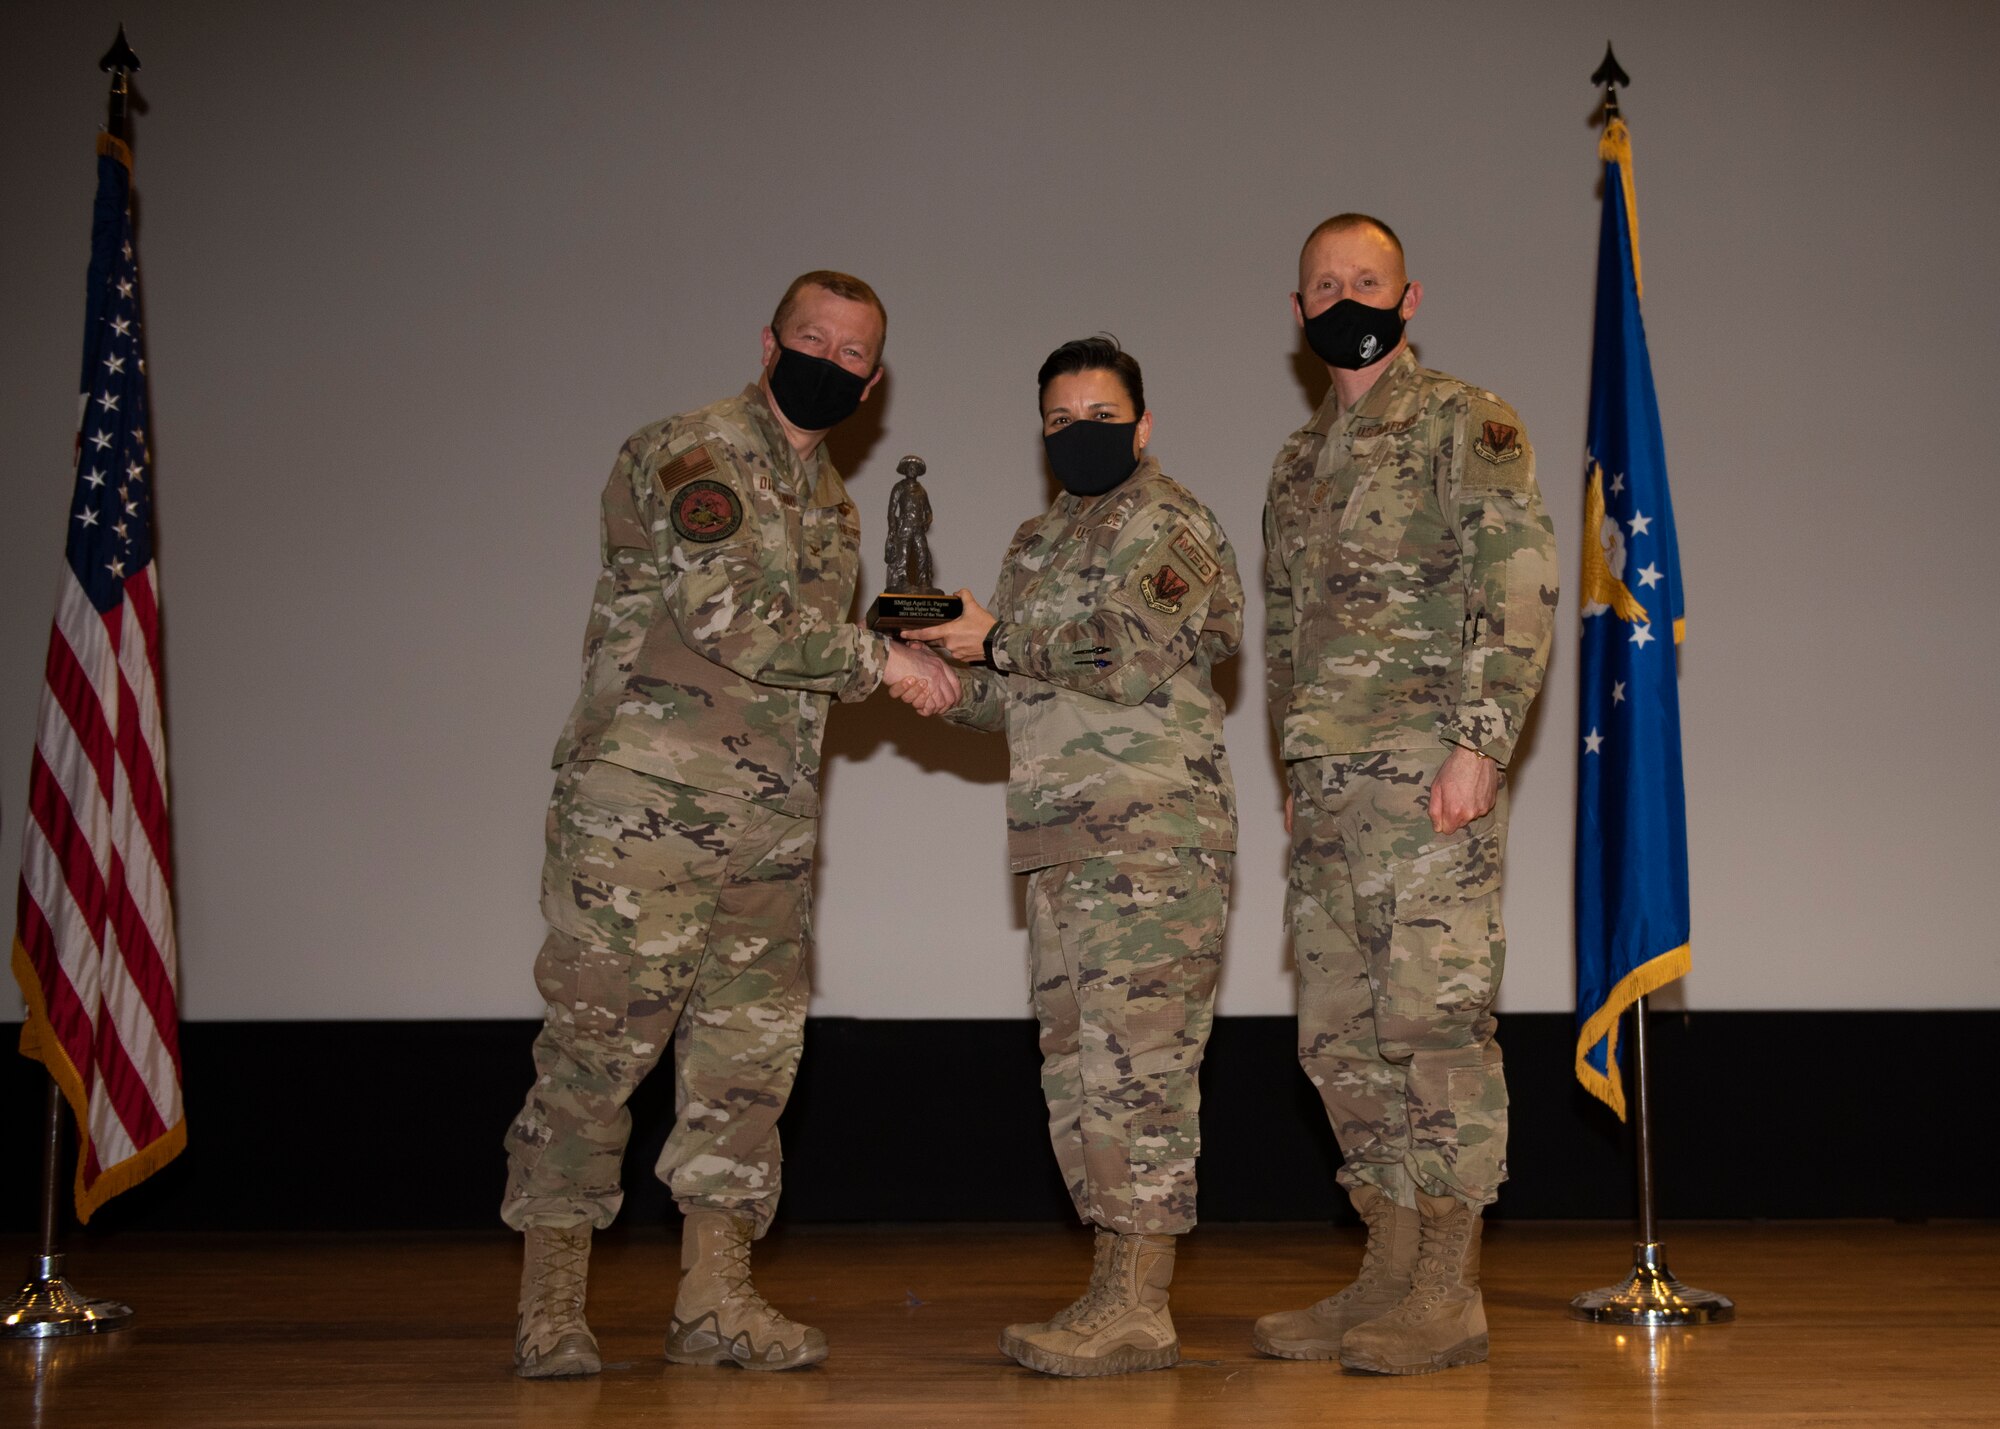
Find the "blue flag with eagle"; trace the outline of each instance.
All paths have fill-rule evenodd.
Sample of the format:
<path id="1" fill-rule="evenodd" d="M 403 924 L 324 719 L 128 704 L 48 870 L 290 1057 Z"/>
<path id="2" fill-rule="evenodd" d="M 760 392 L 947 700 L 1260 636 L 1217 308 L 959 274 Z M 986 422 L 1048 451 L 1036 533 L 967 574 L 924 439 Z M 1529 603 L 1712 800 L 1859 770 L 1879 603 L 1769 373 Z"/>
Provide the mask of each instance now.
<path id="1" fill-rule="evenodd" d="M 1576 831 L 1577 1075 L 1586 1088 L 1624 1117 L 1625 1098 L 1618 1060 L 1619 1017 L 1637 1000 L 1687 972 L 1690 965 L 1689 885 L 1676 652 L 1684 631 L 1683 593 L 1661 430 L 1642 317 L 1637 219 L 1629 134 L 1621 118 L 1611 117 L 1599 145 L 1604 177 L 1586 463 L 1580 656 L 1580 736 Z"/>

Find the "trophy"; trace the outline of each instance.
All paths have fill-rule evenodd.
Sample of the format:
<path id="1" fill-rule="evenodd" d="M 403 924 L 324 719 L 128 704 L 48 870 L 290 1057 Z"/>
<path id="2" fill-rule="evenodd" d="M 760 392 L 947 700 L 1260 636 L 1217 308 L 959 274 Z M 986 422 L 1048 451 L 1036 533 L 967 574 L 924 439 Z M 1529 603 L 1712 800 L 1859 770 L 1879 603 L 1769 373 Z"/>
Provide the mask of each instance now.
<path id="1" fill-rule="evenodd" d="M 926 536 L 931 522 L 931 504 L 920 480 L 928 468 L 919 456 L 906 455 L 896 466 L 901 479 L 892 490 L 888 510 L 888 533 L 885 543 L 885 579 L 888 589 L 871 603 L 865 619 L 870 629 L 890 633 L 948 622 L 963 613 L 963 603 L 958 597 L 945 595 L 935 584 L 933 559 Z"/>

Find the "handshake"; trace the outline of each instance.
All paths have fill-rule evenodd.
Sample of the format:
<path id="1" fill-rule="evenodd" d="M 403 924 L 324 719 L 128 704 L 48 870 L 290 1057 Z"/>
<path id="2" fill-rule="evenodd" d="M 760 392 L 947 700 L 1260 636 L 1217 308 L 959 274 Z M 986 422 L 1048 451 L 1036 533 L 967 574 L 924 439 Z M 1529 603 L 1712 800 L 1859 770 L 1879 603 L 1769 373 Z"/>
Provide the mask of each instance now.
<path id="1" fill-rule="evenodd" d="M 961 682 L 956 667 L 935 652 L 941 650 L 958 662 L 969 664 L 984 657 L 984 642 L 996 618 L 978 603 L 969 590 L 955 592 L 964 605 L 963 613 L 948 623 L 907 630 L 889 641 L 885 681 L 892 695 L 926 716 L 938 715 L 958 702 Z"/>

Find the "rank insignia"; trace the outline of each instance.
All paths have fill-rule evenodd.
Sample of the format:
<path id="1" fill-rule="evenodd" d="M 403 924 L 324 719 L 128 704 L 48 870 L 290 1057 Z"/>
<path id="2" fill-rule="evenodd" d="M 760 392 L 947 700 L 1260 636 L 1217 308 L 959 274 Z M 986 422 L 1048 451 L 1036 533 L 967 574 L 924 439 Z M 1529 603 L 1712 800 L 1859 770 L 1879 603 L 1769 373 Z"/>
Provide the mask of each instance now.
<path id="1" fill-rule="evenodd" d="M 1522 453 L 1519 430 L 1513 426 L 1489 420 L 1482 422 L 1482 436 L 1475 446 L 1476 453 L 1490 463 L 1501 464 L 1518 458 Z"/>
<path id="2" fill-rule="evenodd" d="M 1142 577 L 1140 584 L 1142 594 L 1148 606 L 1157 611 L 1167 614 L 1179 614 L 1183 599 L 1190 589 L 1189 582 L 1169 563 L 1163 563 L 1155 573 Z"/>
<path id="3" fill-rule="evenodd" d="M 742 520 L 742 508 L 736 493 L 724 483 L 703 479 L 690 482 L 671 499 L 670 516 L 675 531 L 684 539 L 699 543 L 712 543 L 728 537 L 738 529 Z"/>

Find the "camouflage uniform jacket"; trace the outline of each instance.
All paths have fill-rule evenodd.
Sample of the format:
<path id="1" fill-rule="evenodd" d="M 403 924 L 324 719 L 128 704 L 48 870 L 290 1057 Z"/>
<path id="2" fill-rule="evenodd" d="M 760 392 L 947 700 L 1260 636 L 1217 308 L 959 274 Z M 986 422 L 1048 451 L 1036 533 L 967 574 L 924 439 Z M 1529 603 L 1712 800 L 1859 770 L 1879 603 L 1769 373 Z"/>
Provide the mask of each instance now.
<path id="1" fill-rule="evenodd" d="M 1010 757 L 1008 809 L 1010 863 L 1016 872 L 1101 856 L 1183 846 L 1233 851 L 1236 840 L 1235 796 L 1223 736 L 1224 707 L 1213 686 L 1212 671 L 1241 645 L 1244 598 L 1232 548 L 1213 514 L 1149 458 L 1120 487 L 1098 499 L 1062 495 L 1046 513 L 1023 524 L 1008 547 L 994 600 L 993 669 L 972 668 L 948 717 L 972 727 L 1007 734 Z"/>
<path id="2" fill-rule="evenodd" d="M 1557 592 L 1553 530 L 1536 485 L 1533 454 L 1516 413 L 1492 394 L 1419 366 L 1405 349 L 1353 409 L 1343 413 L 1331 391 L 1310 424 L 1290 436 L 1276 459 L 1265 509 L 1267 701 L 1285 760 L 1460 744 L 1507 764 L 1547 667 Z"/>
<path id="3" fill-rule="evenodd" d="M 865 698 L 880 682 L 887 651 L 881 637 L 847 622 L 858 574 L 859 515 L 823 446 L 809 467 L 790 447 L 760 388 L 753 384 L 736 397 L 646 427 L 625 442 L 602 494 L 602 564 L 584 644 L 582 689 L 555 751 L 555 764 L 599 758 L 654 776 L 809 817 L 818 812 L 820 749 L 831 695 L 849 701 Z"/>

